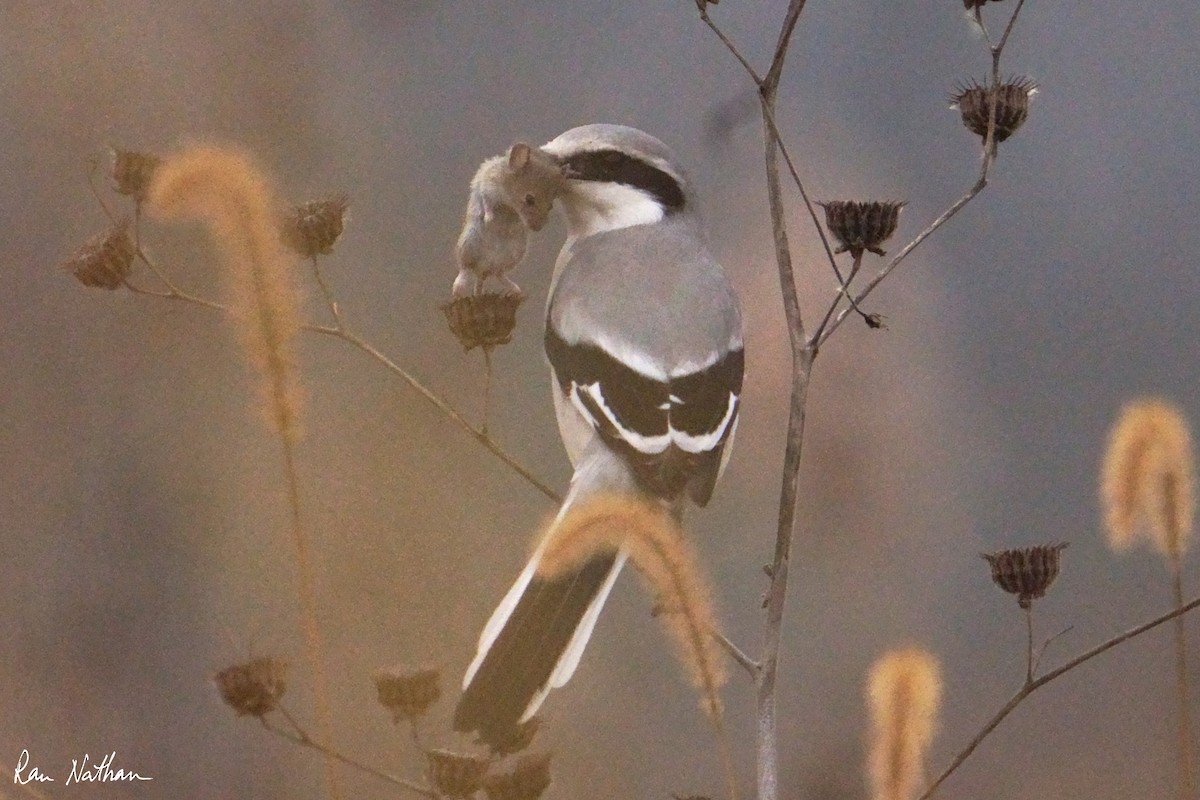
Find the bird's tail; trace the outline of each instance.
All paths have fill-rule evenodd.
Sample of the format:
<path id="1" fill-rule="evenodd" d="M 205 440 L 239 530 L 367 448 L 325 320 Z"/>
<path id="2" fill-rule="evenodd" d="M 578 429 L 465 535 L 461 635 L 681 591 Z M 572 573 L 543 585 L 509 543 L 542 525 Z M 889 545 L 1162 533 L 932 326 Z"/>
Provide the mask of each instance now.
<path id="1" fill-rule="evenodd" d="M 550 690 L 564 685 L 575 671 L 604 603 L 626 559 L 625 552 L 607 552 L 594 554 L 575 567 L 548 579 L 538 574 L 539 562 L 547 544 L 570 523 L 571 511 L 602 494 L 640 492 L 628 467 L 607 448 L 599 447 L 588 453 L 578 465 L 568 497 L 535 552 L 489 620 L 480 637 L 476 656 L 464 675 L 463 692 L 455 711 L 454 728 L 460 731 L 478 731 L 481 742 L 497 746 L 511 735 L 515 727 L 535 713 Z"/>

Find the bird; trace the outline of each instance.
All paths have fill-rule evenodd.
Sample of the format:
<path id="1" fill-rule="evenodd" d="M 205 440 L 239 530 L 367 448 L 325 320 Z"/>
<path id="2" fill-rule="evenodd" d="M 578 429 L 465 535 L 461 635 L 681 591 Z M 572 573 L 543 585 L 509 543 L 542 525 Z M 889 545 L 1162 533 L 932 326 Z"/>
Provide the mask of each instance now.
<path id="1" fill-rule="evenodd" d="M 574 471 L 566 498 L 542 541 L 549 541 L 570 511 L 600 494 L 625 496 L 658 504 L 680 521 L 687 503 L 706 506 L 729 456 L 737 424 L 745 368 L 741 310 L 732 284 L 709 248 L 691 186 L 672 151 L 658 139 L 636 128 L 613 124 L 592 124 L 570 129 L 542 147 L 565 167 L 566 185 L 558 197 L 568 236 L 556 261 L 546 306 L 544 345 L 559 433 Z M 595 554 L 574 570 L 550 579 L 538 575 L 539 546 L 478 637 L 477 653 L 466 671 L 453 722 L 456 731 L 477 733 L 481 742 L 497 748 L 538 710 L 551 689 L 563 686 L 574 673 L 603 606 L 626 559 L 624 552 Z"/>

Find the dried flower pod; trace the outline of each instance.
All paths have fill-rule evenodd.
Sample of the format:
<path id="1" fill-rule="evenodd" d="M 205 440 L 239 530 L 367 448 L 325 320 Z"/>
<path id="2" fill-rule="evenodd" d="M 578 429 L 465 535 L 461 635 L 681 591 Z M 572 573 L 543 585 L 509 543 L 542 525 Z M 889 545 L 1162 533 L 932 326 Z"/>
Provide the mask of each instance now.
<path id="1" fill-rule="evenodd" d="M 483 293 L 459 298 L 441 307 L 447 318 L 451 331 L 458 339 L 466 351 L 481 346 L 489 350 L 510 341 L 516 322 L 516 312 L 525 295 L 518 293 Z"/>
<path id="2" fill-rule="evenodd" d="M 155 171 L 161 162 L 160 158 L 152 154 L 112 148 L 113 158 L 112 175 L 115 191 L 120 194 L 132 196 L 136 202 L 141 203 L 146 199 Z"/>
<path id="3" fill-rule="evenodd" d="M 225 703 L 234 709 L 239 716 L 246 715 L 260 717 L 276 709 L 279 701 L 286 690 L 286 671 L 289 664 L 281 658 L 263 657 L 229 667 L 217 673 L 213 679 Z"/>
<path id="4" fill-rule="evenodd" d="M 835 253 L 850 252 L 855 259 L 860 258 L 864 250 L 882 256 L 886 253 L 879 246 L 894 234 L 897 226 L 899 213 L 907 202 L 841 201 L 820 202 L 826 213 L 826 225 L 840 244 Z"/>
<path id="5" fill-rule="evenodd" d="M 542 722 L 539 717 L 535 716 L 513 727 L 507 736 L 497 741 L 493 741 L 490 745 L 491 752 L 496 756 L 503 757 L 523 751 L 530 746 L 541 726 Z"/>
<path id="6" fill-rule="evenodd" d="M 107 231 L 94 237 L 82 246 L 64 263 L 63 267 L 74 275 L 83 286 L 113 290 L 121 287 L 130 272 L 136 248 L 128 233 L 128 220 L 119 223 Z"/>
<path id="7" fill-rule="evenodd" d="M 1030 78 L 1012 78 L 995 88 L 972 82 L 958 86 L 958 91 L 951 99 L 951 108 L 959 108 L 964 126 L 986 141 L 992 95 L 996 96 L 996 118 L 994 136 L 996 143 L 1004 142 L 1024 124 L 1028 115 L 1030 97 L 1037 91 L 1037 85 Z"/>
<path id="8" fill-rule="evenodd" d="M 349 204 L 348 195 L 341 193 L 323 200 L 311 201 L 293 208 L 283 221 L 281 234 L 284 242 L 289 248 L 306 257 L 331 254 L 334 245 L 344 230 L 344 216 Z"/>
<path id="9" fill-rule="evenodd" d="M 520 756 L 511 772 L 491 775 L 484 779 L 483 788 L 489 800 L 537 800 L 545 791 L 551 783 L 549 766 L 552 754 L 545 753 Z"/>
<path id="10" fill-rule="evenodd" d="M 1050 544 L 1021 549 L 1006 550 L 982 555 L 990 564 L 992 579 L 996 585 L 1008 593 L 1017 595 L 1020 608 L 1029 609 L 1032 600 L 1043 596 L 1059 574 L 1061 552 L 1069 543 Z"/>
<path id="11" fill-rule="evenodd" d="M 429 768 L 430 778 L 439 793 L 453 798 L 466 798 L 477 792 L 490 763 L 484 758 L 442 750 L 432 750 L 426 752 Z"/>
<path id="12" fill-rule="evenodd" d="M 379 703 L 393 713 L 394 722 L 414 719 L 423 715 L 441 696 L 440 675 L 438 669 L 428 668 L 411 671 L 395 668 L 378 670 L 373 677 L 377 690 Z"/>

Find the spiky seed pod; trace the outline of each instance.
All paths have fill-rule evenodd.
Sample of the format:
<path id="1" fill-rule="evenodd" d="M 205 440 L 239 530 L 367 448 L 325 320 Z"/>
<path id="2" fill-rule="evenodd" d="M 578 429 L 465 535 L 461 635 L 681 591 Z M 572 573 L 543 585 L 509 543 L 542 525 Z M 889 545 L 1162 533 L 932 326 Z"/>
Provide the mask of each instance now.
<path id="1" fill-rule="evenodd" d="M 872 722 L 871 744 L 869 750 L 869 772 L 873 800 L 911 800 L 915 795 L 921 776 L 925 755 L 932 740 L 940 703 L 941 689 L 940 671 L 936 658 L 919 647 L 886 652 L 872 667 L 867 684 L 867 702 Z"/>
<path id="2" fill-rule="evenodd" d="M 114 290 L 121 287 L 130 272 L 136 248 L 128 233 L 128 221 L 122 221 L 108 230 L 94 237 L 83 245 L 63 264 L 63 268 L 72 273 L 80 283 L 87 287 Z"/>
<path id="3" fill-rule="evenodd" d="M 489 800 L 537 800 L 545 791 L 551 783 L 550 769 L 551 753 L 525 755 L 519 758 L 511 772 L 486 776 L 483 782 L 483 788 Z"/>
<path id="4" fill-rule="evenodd" d="M 216 674 L 213 679 L 225 703 L 235 710 L 238 716 L 247 715 L 260 717 L 276 709 L 286 690 L 286 674 L 288 663 L 282 659 L 270 657 L 261 657 L 248 662 L 227 667 Z"/>
<path id="5" fill-rule="evenodd" d="M 323 200 L 311 201 L 292 208 L 283 220 L 281 234 L 285 244 L 300 255 L 311 257 L 331 254 L 334 245 L 344 230 L 344 217 L 349 204 L 348 195 L 341 193 Z"/>
<path id="6" fill-rule="evenodd" d="M 996 96 L 996 117 L 994 138 L 997 143 L 1005 141 L 1023 125 L 1028 116 L 1030 98 L 1037 90 L 1037 84 L 1028 77 L 1012 78 L 995 88 L 972 81 L 959 86 L 957 92 L 951 99 L 951 107 L 959 109 L 963 123 L 971 131 L 986 141 L 992 95 Z"/>
<path id="7" fill-rule="evenodd" d="M 398 723 L 402 720 L 411 720 L 423 715 L 441 696 L 440 675 L 438 669 L 430 668 L 414 670 L 407 670 L 400 668 L 378 670 L 373 676 L 378 694 L 378 702 L 392 713 L 394 721 Z"/>
<path id="8" fill-rule="evenodd" d="M 152 154 L 112 148 L 113 157 L 112 174 L 115 191 L 123 195 L 132 196 L 137 203 L 143 202 L 147 197 L 154 174 L 161 162 L 160 158 Z"/>
<path id="9" fill-rule="evenodd" d="M 1146 532 L 1162 555 L 1174 558 L 1186 552 L 1193 524 L 1194 506 L 1194 458 L 1188 423 L 1178 408 L 1163 399 L 1145 398 L 1125 406 L 1111 432 L 1102 470 L 1101 492 L 1110 544 L 1119 550 L 1131 545 L 1139 531 Z"/>
<path id="10" fill-rule="evenodd" d="M 513 727 L 505 738 L 490 744 L 490 750 L 495 756 L 503 757 L 523 751 L 530 746 L 542 724 L 540 717 L 535 716 Z"/>
<path id="11" fill-rule="evenodd" d="M 484 758 L 442 750 L 432 750 L 426 752 L 429 768 L 430 778 L 439 793 L 453 798 L 466 798 L 477 792 L 490 763 Z"/>
<path id="12" fill-rule="evenodd" d="M 1032 600 L 1043 597 L 1060 572 L 1060 553 L 1069 543 L 1049 544 L 1020 549 L 1007 550 L 982 555 L 990 564 L 992 581 L 1006 592 L 1017 595 L 1020 608 L 1029 609 Z"/>
<path id="13" fill-rule="evenodd" d="M 456 336 L 467 352 L 478 346 L 489 350 L 497 346 L 507 344 L 511 339 L 516 323 L 516 312 L 525 296 L 520 293 L 484 293 L 459 298 L 440 307 L 448 320 L 451 332 Z"/>
<path id="14" fill-rule="evenodd" d="M 819 203 L 825 210 L 827 227 L 840 244 L 835 253 L 850 252 L 855 259 L 860 258 L 864 250 L 882 256 L 886 253 L 880 246 L 895 233 L 899 214 L 906 202 L 846 201 L 830 201 Z"/>

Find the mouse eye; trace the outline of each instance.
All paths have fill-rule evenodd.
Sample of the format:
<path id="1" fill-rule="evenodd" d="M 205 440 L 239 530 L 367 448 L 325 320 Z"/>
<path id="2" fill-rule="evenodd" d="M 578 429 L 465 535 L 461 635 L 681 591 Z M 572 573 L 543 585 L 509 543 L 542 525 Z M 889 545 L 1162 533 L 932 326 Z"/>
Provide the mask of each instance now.
<path id="1" fill-rule="evenodd" d="M 524 202 L 525 206 L 531 207 L 536 205 L 536 198 L 534 194 L 530 193 L 525 195 Z"/>

